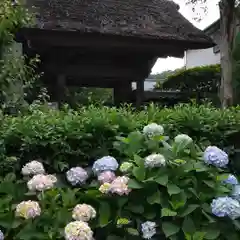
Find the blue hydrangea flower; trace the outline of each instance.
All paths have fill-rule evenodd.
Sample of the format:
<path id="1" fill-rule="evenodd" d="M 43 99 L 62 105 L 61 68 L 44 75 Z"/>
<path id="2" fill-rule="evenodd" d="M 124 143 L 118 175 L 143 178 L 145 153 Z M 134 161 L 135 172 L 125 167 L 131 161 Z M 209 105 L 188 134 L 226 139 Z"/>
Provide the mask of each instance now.
<path id="1" fill-rule="evenodd" d="M 155 222 L 147 221 L 145 222 L 142 224 L 141 223 L 141 228 L 143 235 L 142 237 L 145 239 L 151 239 L 156 233 L 156 224 Z"/>
<path id="2" fill-rule="evenodd" d="M 0 229 L 0 240 L 4 240 L 4 235 L 2 231 Z"/>
<path id="3" fill-rule="evenodd" d="M 110 156 L 106 156 L 104 157 L 99 159 L 94 162 L 92 169 L 94 173 L 94 174 L 99 175 L 101 172 L 106 171 L 115 171 L 117 170 L 119 165 L 117 161 L 114 157 Z"/>
<path id="4" fill-rule="evenodd" d="M 236 185 L 238 184 L 238 180 L 237 179 L 234 175 L 230 174 L 229 174 L 227 179 L 223 180 L 222 182 L 227 184 Z"/>
<path id="5" fill-rule="evenodd" d="M 218 198 L 213 200 L 211 204 L 212 213 L 216 216 L 219 217 L 228 217 L 234 220 L 240 217 L 240 203 L 236 200 L 230 197 L 220 197 Z"/>
<path id="6" fill-rule="evenodd" d="M 227 153 L 226 153 L 217 147 L 215 146 L 208 146 L 204 152 L 203 158 L 205 163 L 216 166 L 217 167 L 222 168 L 226 167 L 226 166 L 229 162 L 228 156 Z"/>
<path id="7" fill-rule="evenodd" d="M 231 196 L 233 198 L 240 202 L 240 185 L 235 185 L 233 188 Z"/>

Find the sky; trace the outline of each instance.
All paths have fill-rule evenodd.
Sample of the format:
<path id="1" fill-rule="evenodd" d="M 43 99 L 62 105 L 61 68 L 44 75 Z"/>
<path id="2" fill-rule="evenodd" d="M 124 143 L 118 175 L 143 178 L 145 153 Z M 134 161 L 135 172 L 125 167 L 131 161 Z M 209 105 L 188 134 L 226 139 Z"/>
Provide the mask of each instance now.
<path id="1" fill-rule="evenodd" d="M 187 6 L 184 2 L 184 0 L 175 0 L 173 1 L 180 5 L 180 10 L 181 14 L 185 17 L 197 27 L 200 29 L 204 29 L 219 18 L 219 14 L 218 5 L 219 0 L 208 0 L 207 4 L 208 12 L 204 15 L 202 20 L 199 22 L 197 22 L 193 20 L 194 16 L 194 14 L 192 11 L 191 6 Z M 152 74 L 159 73 L 163 71 L 169 70 L 173 70 L 181 67 L 184 66 L 184 60 L 185 59 L 168 57 L 169 58 L 159 58 L 158 60 L 152 69 Z"/>

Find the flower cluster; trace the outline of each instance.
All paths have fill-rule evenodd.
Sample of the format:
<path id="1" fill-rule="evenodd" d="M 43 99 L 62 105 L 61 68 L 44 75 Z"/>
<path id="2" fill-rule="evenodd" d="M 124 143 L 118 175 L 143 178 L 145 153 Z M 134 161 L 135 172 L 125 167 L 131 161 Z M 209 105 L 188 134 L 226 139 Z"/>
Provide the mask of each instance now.
<path id="1" fill-rule="evenodd" d="M 150 123 L 152 124 L 149 124 L 143 128 L 143 134 L 148 137 L 150 138 L 156 136 L 162 136 L 164 134 L 164 130 L 163 126 L 159 125 L 155 123 Z"/>
<path id="2" fill-rule="evenodd" d="M 0 240 L 4 240 L 4 235 L 2 231 L 0 229 Z"/>
<path id="3" fill-rule="evenodd" d="M 108 171 L 113 171 L 113 172 L 117 170 L 119 165 L 117 161 L 114 157 L 110 156 L 105 156 L 95 161 L 93 165 L 92 169 L 95 175 L 99 175 L 101 172 Z"/>
<path id="4" fill-rule="evenodd" d="M 79 204 L 74 207 L 74 208 L 72 212 L 72 218 L 77 221 L 75 221 L 71 222 L 66 225 L 64 233 L 65 237 L 66 240 L 93 240 L 93 232 L 89 226 L 87 222 L 96 217 L 96 213 L 95 209 L 91 206 L 86 204 Z"/>
<path id="5" fill-rule="evenodd" d="M 208 165 L 213 165 L 220 168 L 225 168 L 229 162 L 228 155 L 223 151 L 217 147 L 215 146 L 208 146 L 204 152 L 204 159 L 205 163 L 210 164 Z"/>
<path id="6" fill-rule="evenodd" d="M 43 165 L 42 163 L 35 160 L 33 161 L 32 161 L 23 166 L 23 167 L 21 171 L 24 176 L 30 176 L 40 174 L 45 174 L 45 170 Z"/>
<path id="7" fill-rule="evenodd" d="M 67 170 L 66 176 L 67 180 L 74 186 L 78 184 L 84 184 L 88 178 L 88 174 L 87 171 L 80 167 L 75 167 L 71 168 L 68 172 Z"/>
<path id="8" fill-rule="evenodd" d="M 123 173 L 129 173 L 127 172 L 131 171 L 132 167 L 133 169 L 133 164 L 129 162 L 123 162 L 120 167 L 120 171 Z"/>
<path id="9" fill-rule="evenodd" d="M 166 165 L 166 161 L 164 156 L 160 154 L 153 154 L 149 155 L 149 156 L 145 158 L 145 162 L 144 163 L 146 168 L 152 168 L 164 166 Z"/>
<path id="10" fill-rule="evenodd" d="M 177 135 L 174 139 L 175 143 L 178 144 L 183 143 L 187 144 L 191 144 L 193 142 L 192 138 L 185 134 L 181 134 Z"/>
<path id="11" fill-rule="evenodd" d="M 104 183 L 111 183 L 116 177 L 115 173 L 111 171 L 103 171 L 105 172 L 101 172 L 98 176 L 98 181 L 103 184 Z"/>
<path id="12" fill-rule="evenodd" d="M 21 217 L 27 219 L 34 218 L 41 215 L 41 209 L 38 203 L 39 202 L 32 201 L 28 200 L 30 201 L 24 201 L 17 205 L 15 214 L 17 215 L 15 216 Z"/>
<path id="13" fill-rule="evenodd" d="M 143 238 L 146 239 L 151 239 L 156 233 L 156 224 L 155 222 L 147 221 L 142 224 L 141 225 L 141 230 L 143 234 Z"/>
<path id="14" fill-rule="evenodd" d="M 86 204 L 78 204 L 78 206 L 77 204 L 73 210 L 72 215 L 72 217 L 74 220 L 87 222 L 92 219 L 96 217 L 96 213 L 95 209 L 91 206 Z"/>
<path id="15" fill-rule="evenodd" d="M 87 223 L 82 221 L 75 221 L 68 223 L 65 228 L 64 232 L 65 238 L 67 240 L 93 240 L 93 232 Z"/>
<path id="16" fill-rule="evenodd" d="M 238 185 L 238 181 L 236 177 L 231 174 L 230 173 L 226 179 L 222 181 L 225 184 L 229 184 L 233 186 L 233 190 L 230 197 L 228 196 L 223 197 L 219 197 L 213 200 L 211 204 L 212 212 L 215 216 L 220 217 L 228 217 L 234 220 L 235 219 L 240 217 L 240 185 Z M 215 166 L 221 168 L 226 168 L 226 167 L 229 162 L 228 155 L 223 151 L 217 147 L 215 146 L 211 146 L 207 147 L 203 155 L 204 162 L 207 164 Z"/>
<path id="17" fill-rule="evenodd" d="M 38 174 L 34 176 L 33 177 L 32 179 L 28 181 L 27 185 L 29 190 L 32 191 L 42 191 L 53 188 L 56 182 L 57 182 L 57 178 L 53 175 L 48 175 Z"/>

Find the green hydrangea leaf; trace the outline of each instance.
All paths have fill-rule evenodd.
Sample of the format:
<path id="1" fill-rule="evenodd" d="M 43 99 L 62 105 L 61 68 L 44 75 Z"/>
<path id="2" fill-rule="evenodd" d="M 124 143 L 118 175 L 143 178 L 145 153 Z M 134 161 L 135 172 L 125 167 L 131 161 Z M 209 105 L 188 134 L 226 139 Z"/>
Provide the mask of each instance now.
<path id="1" fill-rule="evenodd" d="M 163 208 L 161 211 L 161 215 L 162 217 L 171 216 L 176 216 L 177 214 L 178 213 L 167 208 Z"/>
<path id="2" fill-rule="evenodd" d="M 99 213 L 99 226 L 102 227 L 106 226 L 108 223 L 110 218 L 111 212 L 111 210 L 109 204 L 105 202 L 101 202 L 100 204 Z"/>
<path id="3" fill-rule="evenodd" d="M 190 204 L 190 206 L 189 204 L 185 210 L 183 210 L 183 212 L 179 215 L 182 217 L 184 217 L 188 215 L 194 211 L 200 206 L 196 204 Z"/>
<path id="4" fill-rule="evenodd" d="M 168 175 L 166 174 L 159 176 L 154 179 L 155 181 L 156 182 L 161 185 L 164 186 L 166 186 L 168 182 Z"/>
<path id="5" fill-rule="evenodd" d="M 174 184 L 168 183 L 167 186 L 167 188 L 169 195 L 179 194 L 181 191 L 181 190 L 178 186 Z"/>
<path id="6" fill-rule="evenodd" d="M 128 182 L 128 187 L 132 189 L 139 189 L 143 188 L 143 185 L 135 180 L 134 179 L 130 179 Z"/>
<path id="7" fill-rule="evenodd" d="M 135 236 L 139 236 L 139 233 L 137 229 L 131 228 L 127 228 L 127 232 L 131 235 Z"/>
<path id="8" fill-rule="evenodd" d="M 206 231 L 205 238 L 206 239 L 211 240 L 218 239 L 218 238 L 220 234 L 220 230 L 211 226 L 212 227 L 207 228 L 209 229 L 203 229 Z"/>
<path id="9" fill-rule="evenodd" d="M 176 225 L 170 222 L 163 222 L 162 225 L 162 229 L 164 233 L 167 238 L 173 235 L 174 235 L 179 232 L 180 228 Z"/>
<path id="10" fill-rule="evenodd" d="M 137 180 L 142 181 L 144 180 L 145 176 L 145 174 L 146 172 L 144 167 L 134 167 L 133 171 L 133 175 L 135 176 Z"/>
<path id="11" fill-rule="evenodd" d="M 161 203 L 161 195 L 159 191 L 158 190 L 154 192 L 151 196 L 147 197 L 147 200 L 149 204 L 156 204 L 154 203 L 159 204 Z"/>

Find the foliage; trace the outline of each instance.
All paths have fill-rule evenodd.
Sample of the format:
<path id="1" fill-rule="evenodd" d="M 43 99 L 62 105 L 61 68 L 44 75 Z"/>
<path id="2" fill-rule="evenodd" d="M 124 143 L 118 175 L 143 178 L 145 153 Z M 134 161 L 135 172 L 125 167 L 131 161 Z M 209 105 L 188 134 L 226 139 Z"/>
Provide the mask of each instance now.
<path id="1" fill-rule="evenodd" d="M 232 55 L 233 55 L 233 87 L 235 94 L 236 102 L 239 103 L 240 103 L 240 98 L 239 94 L 240 90 L 240 76 L 239 78 L 240 70 L 240 33 L 238 33 L 235 39 L 234 47 Z"/>
<path id="2" fill-rule="evenodd" d="M 76 108 L 82 105 L 88 105 L 92 104 L 99 105 L 111 104 L 112 102 L 112 98 L 113 92 L 112 94 L 112 89 L 96 88 L 85 88 L 77 87 L 79 88 L 73 87 L 74 88 L 69 87 L 67 93 L 66 101 L 72 108 Z"/>
<path id="3" fill-rule="evenodd" d="M 32 20 L 32 18 L 27 9 L 21 6 L 23 5 L 19 4 L 18 4 L 14 1 L 10 0 L 4 0 L 0 2 L 0 53 L 1 54 L 4 49 L 3 48 L 11 44 L 14 38 L 14 34 L 22 27 L 31 24 Z M 0 59 L 1 59 L 1 55 L 0 55 Z"/>
<path id="4" fill-rule="evenodd" d="M 30 25 L 33 21 L 32 17 L 29 13 L 27 9 L 23 7 L 20 3 L 10 0 L 5 0 L 0 2 L 0 90 L 0 95 L 1 107 L 5 112 L 10 113 L 15 113 L 22 110 L 26 105 L 26 100 L 31 99 L 32 92 L 36 87 L 36 85 L 39 80 L 40 74 L 36 74 L 35 70 L 39 61 L 37 56 L 30 60 L 28 64 L 26 64 L 25 57 L 17 53 L 15 48 L 16 44 L 14 41 L 15 35 L 20 28 L 24 26 Z"/>
<path id="5" fill-rule="evenodd" d="M 65 226 L 73 220 L 72 212 L 75 206 L 80 203 L 90 204 L 96 210 L 97 216 L 88 223 L 94 232 L 94 239 L 100 239 L 115 240 L 142 239 L 141 224 L 147 221 L 156 222 L 156 233 L 152 239 L 184 239 L 191 240 L 196 239 L 200 240 L 207 239 L 227 239 L 236 240 L 240 237 L 237 231 L 238 221 L 226 218 L 220 219 L 212 215 L 210 205 L 214 197 L 227 195 L 231 191 L 231 187 L 222 183 L 226 176 L 222 170 L 205 164 L 202 159 L 202 153 L 197 146 L 192 143 L 185 144 L 171 141 L 165 136 L 156 136 L 150 139 L 138 131 L 131 133 L 125 137 L 117 137 L 114 141 L 114 147 L 121 157 L 117 158 L 119 163 L 126 161 L 133 163 L 133 170 L 125 175 L 130 178 L 127 186 L 132 191 L 128 194 L 120 196 L 116 194 L 106 194 L 99 191 L 100 184 L 96 180 L 96 176 L 91 175 L 86 184 L 73 188 L 66 180 L 64 175 L 57 175 L 58 181 L 56 187 L 38 193 L 30 192 L 27 188 L 28 177 L 20 178 L 11 173 L 1 178 L 0 183 L 1 198 L 0 203 L 0 225 L 6 240 L 55 239 L 64 239 L 63 234 Z M 25 219 L 14 216 L 16 205 L 25 200 L 34 200 L 40 203 L 41 214 L 33 219 Z M 167 165 L 151 169 L 144 164 L 146 156 L 154 152 L 163 154 Z M 48 173 L 53 169 L 45 165 Z M 117 170 L 117 175 L 122 174 Z M 76 165 L 82 165 L 78 161 Z M 86 165 L 91 168 L 92 164 Z M 69 169 L 65 168 L 64 173 Z"/>
<path id="6" fill-rule="evenodd" d="M 181 70 L 172 75 L 168 76 L 166 80 L 162 85 L 163 88 L 168 89 L 176 89 L 181 91 L 192 92 L 210 92 L 217 93 L 220 82 L 221 75 L 220 74 L 220 66 L 218 65 L 211 65 L 209 66 L 197 67 L 185 70 Z M 155 87 L 158 88 L 158 86 Z"/>
<path id="7" fill-rule="evenodd" d="M 15 117 L 9 116 L 2 116 L 0 125 L 1 147 L 0 175 L 4 172 L 12 171 L 11 165 L 6 157 L 17 157 L 17 164 L 14 163 L 15 170 L 19 171 L 19 166 L 32 159 L 43 158 L 46 164 L 55 171 L 61 172 L 68 165 L 74 165 L 80 162 L 84 165 L 88 165 L 95 159 L 103 155 L 113 155 L 118 156 L 113 147 L 113 142 L 116 136 L 120 135 L 125 136 L 131 132 L 142 128 L 148 122 L 154 122 L 164 124 L 165 132 L 170 136 L 174 136 L 180 133 L 185 133 L 193 137 L 195 141 L 199 142 L 204 146 L 211 144 L 227 148 L 230 150 L 234 147 L 239 148 L 238 142 L 240 131 L 240 113 L 239 108 L 235 108 L 224 110 L 217 109 L 209 105 L 196 106 L 194 105 L 179 105 L 171 109 L 152 106 L 140 112 L 134 112 L 128 107 L 118 109 L 104 107 L 100 108 L 92 106 L 75 111 L 67 109 L 60 111 L 48 110 L 34 108 L 27 114 Z"/>

